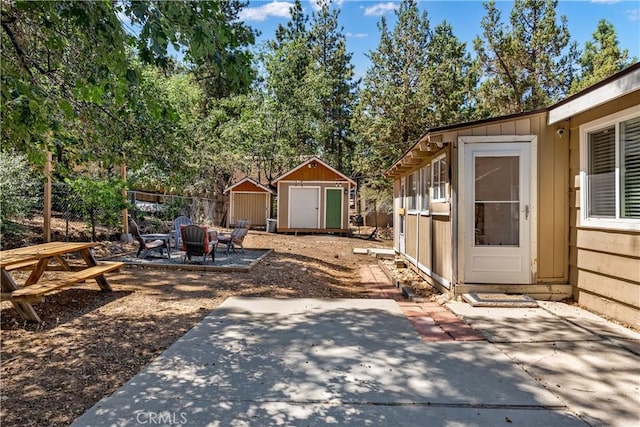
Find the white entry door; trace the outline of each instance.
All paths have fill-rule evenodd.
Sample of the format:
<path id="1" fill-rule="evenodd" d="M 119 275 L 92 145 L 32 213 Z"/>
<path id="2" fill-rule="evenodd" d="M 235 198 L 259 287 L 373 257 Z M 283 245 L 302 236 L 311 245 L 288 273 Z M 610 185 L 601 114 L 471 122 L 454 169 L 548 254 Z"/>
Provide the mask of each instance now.
<path id="1" fill-rule="evenodd" d="M 473 143 L 464 145 L 464 174 L 461 209 L 464 234 L 463 250 L 464 266 L 464 283 L 488 283 L 527 284 L 532 282 L 531 258 L 531 164 L 529 143 Z"/>
<path id="2" fill-rule="evenodd" d="M 308 228 L 315 229 L 319 228 L 319 201 L 320 189 L 317 187 L 290 187 L 289 202 L 289 228 Z"/>

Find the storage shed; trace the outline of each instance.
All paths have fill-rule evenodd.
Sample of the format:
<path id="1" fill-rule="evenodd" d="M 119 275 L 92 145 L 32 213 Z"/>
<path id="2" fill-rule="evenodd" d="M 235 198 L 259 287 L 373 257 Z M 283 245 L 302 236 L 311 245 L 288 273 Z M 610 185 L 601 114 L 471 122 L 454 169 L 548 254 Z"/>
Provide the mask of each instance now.
<path id="1" fill-rule="evenodd" d="M 266 227 L 267 223 L 267 219 L 271 217 L 271 208 L 274 192 L 269 188 L 248 177 L 246 177 L 226 188 L 224 192 L 229 194 L 230 198 L 229 212 L 226 226 L 233 227 L 238 220 L 250 220 L 250 227 Z"/>
<path id="2" fill-rule="evenodd" d="M 330 166 L 317 157 L 313 156 L 301 164 L 275 179 L 272 184 L 277 185 L 278 203 L 277 228 L 279 232 L 326 232 L 349 233 L 349 199 L 350 189 L 356 186 L 356 182 Z"/>
<path id="3" fill-rule="evenodd" d="M 430 129 L 386 172 L 394 181 L 394 246 L 396 251 L 428 281 L 445 292 L 456 295 L 473 292 L 499 292 L 528 294 L 538 299 L 557 300 L 572 296 L 583 306 L 640 328 L 640 64 L 635 65 L 559 103 L 542 110 Z"/>

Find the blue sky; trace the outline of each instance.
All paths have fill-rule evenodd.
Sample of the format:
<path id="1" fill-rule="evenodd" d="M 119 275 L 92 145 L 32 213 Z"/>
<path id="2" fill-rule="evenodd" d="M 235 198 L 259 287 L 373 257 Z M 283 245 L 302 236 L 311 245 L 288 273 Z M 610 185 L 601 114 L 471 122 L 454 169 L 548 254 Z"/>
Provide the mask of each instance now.
<path id="1" fill-rule="evenodd" d="M 576 41 L 582 50 L 586 41 L 591 39 L 599 20 L 603 18 L 612 23 L 616 30 L 621 47 L 629 50 L 630 55 L 640 59 L 640 1 L 601 0 L 581 1 L 560 0 L 557 9 L 558 15 L 566 15 L 572 40 Z M 341 8 L 340 19 L 346 36 L 348 51 L 354 54 L 352 61 L 356 68 L 356 77 L 363 77 L 369 65 L 366 53 L 377 48 L 379 40 L 379 32 L 377 26 L 381 16 L 385 15 L 391 29 L 395 21 L 394 9 L 398 7 L 400 1 L 333 0 Z M 427 11 L 432 28 L 444 20 L 451 24 L 458 39 L 467 43 L 468 50 L 472 50 L 472 41 L 480 32 L 480 22 L 485 13 L 481 1 L 433 1 L 419 0 L 419 9 Z M 289 8 L 294 0 L 251 0 L 248 7 L 241 12 L 241 19 L 252 27 L 261 31 L 258 44 L 274 37 L 276 26 L 288 22 Z M 512 5 L 512 1 L 498 1 L 497 5 L 502 12 L 503 21 L 507 22 Z M 310 15 L 316 8 L 316 0 L 301 0 L 306 14 Z"/>

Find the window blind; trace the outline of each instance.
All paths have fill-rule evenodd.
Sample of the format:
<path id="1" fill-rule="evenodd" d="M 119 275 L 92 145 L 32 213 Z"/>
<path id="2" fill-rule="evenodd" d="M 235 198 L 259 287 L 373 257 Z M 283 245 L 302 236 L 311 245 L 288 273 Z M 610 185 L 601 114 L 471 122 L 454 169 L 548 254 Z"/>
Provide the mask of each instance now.
<path id="1" fill-rule="evenodd" d="M 621 166 L 621 182 L 622 198 L 621 216 L 627 218 L 640 218 L 640 116 L 621 123 L 620 128 Z"/>
<path id="2" fill-rule="evenodd" d="M 407 187 L 407 208 L 410 210 L 415 210 L 416 208 L 417 187 L 418 179 L 418 172 L 415 172 L 408 176 Z"/>
<path id="3" fill-rule="evenodd" d="M 615 218 L 616 214 L 615 163 L 615 126 L 611 126 L 589 134 L 589 169 L 587 178 L 588 182 L 589 214 L 590 217 L 610 217 Z"/>

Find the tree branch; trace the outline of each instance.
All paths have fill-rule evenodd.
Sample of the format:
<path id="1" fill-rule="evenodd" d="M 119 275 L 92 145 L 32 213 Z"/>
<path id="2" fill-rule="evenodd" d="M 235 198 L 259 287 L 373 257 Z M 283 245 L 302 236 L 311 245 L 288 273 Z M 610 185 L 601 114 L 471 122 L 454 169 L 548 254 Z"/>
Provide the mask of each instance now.
<path id="1" fill-rule="evenodd" d="M 11 20 L 7 20 L 3 19 L 1 23 L 3 29 L 8 36 L 11 42 L 18 57 L 18 59 L 23 68 L 26 70 L 30 77 L 33 77 L 33 75 L 27 64 L 25 59 L 25 55 L 13 32 L 8 24 L 13 21 L 15 21 L 15 18 Z"/>

